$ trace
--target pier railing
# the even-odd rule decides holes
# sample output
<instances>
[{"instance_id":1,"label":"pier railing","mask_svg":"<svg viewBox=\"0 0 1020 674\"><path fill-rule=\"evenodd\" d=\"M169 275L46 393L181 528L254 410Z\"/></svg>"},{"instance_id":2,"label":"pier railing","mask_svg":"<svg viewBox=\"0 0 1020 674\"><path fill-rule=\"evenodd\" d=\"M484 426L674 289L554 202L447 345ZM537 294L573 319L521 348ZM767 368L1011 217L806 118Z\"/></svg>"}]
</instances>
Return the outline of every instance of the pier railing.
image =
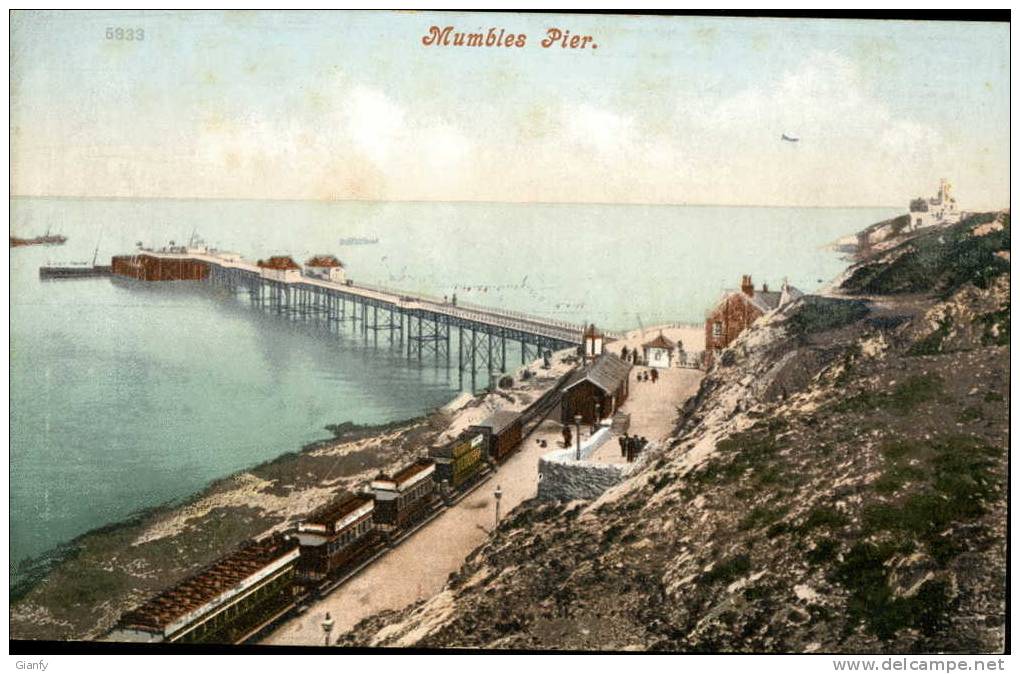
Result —
<instances>
[{"instance_id":1,"label":"pier railing","mask_svg":"<svg viewBox=\"0 0 1020 674\"><path fill-rule=\"evenodd\" d=\"M580 343L584 325L524 312L503 309L467 302L452 303L447 299L419 292L411 292L378 284L348 282L348 284L337 284L356 292L361 291L385 296L378 299L399 301L408 300L430 304L435 311L526 332L541 333L563 341ZM258 272L257 267L250 262L239 259L228 259L212 253L198 253L179 250L163 250L159 251L145 251L145 254L173 258L189 257L212 263L224 268ZM323 282L319 279L308 279L303 277L300 281L311 281L318 284ZM615 333L604 333L609 338L619 338Z\"/></svg>"},{"instance_id":2,"label":"pier railing","mask_svg":"<svg viewBox=\"0 0 1020 674\"><path fill-rule=\"evenodd\" d=\"M516 329L524 327L528 324L545 328L551 328L570 334L571 339L579 339L581 333L584 329L583 325L523 312L503 309L467 302L458 301L455 305L446 298L441 298L423 293L410 292L377 284L355 283L353 287L374 291L425 302L441 307L444 312L464 315L468 312L476 312L485 314L490 323Z\"/></svg>"}]
</instances>

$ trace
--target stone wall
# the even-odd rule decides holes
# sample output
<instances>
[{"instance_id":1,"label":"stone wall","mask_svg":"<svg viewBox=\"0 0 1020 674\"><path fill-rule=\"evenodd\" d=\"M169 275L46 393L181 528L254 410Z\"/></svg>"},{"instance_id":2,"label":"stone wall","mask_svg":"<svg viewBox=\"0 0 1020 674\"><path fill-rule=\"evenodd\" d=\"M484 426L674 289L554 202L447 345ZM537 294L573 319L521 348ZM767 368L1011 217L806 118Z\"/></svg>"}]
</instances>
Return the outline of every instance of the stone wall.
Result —
<instances>
[{"instance_id":1,"label":"stone wall","mask_svg":"<svg viewBox=\"0 0 1020 674\"><path fill-rule=\"evenodd\" d=\"M611 464L588 461L583 458L579 461L575 460L575 450L558 450L542 456L539 460L539 469L540 477L537 496L541 499L567 501L579 499L584 500L592 500L598 497L607 489L635 472L648 461L651 456L657 452L658 447L650 443L633 464ZM582 456L587 457L593 450L585 453L582 446Z\"/></svg>"}]
</instances>

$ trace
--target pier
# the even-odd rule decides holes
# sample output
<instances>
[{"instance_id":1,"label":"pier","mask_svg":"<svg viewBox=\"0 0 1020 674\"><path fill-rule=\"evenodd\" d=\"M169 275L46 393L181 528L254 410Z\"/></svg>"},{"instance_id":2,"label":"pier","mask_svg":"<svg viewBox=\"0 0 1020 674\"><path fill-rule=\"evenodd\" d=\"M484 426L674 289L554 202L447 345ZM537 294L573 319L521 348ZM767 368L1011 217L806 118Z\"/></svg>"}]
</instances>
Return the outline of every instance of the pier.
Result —
<instances>
[{"instance_id":1,"label":"pier","mask_svg":"<svg viewBox=\"0 0 1020 674\"><path fill-rule=\"evenodd\" d=\"M160 250L141 250L133 255L114 256L111 262L112 275L144 281L203 281L240 297L247 297L252 306L295 320L316 321L337 332L347 322L360 334L378 344L381 335L410 360L430 361L448 368L454 367L453 352L455 348L459 384L462 389L467 376L474 391L479 371L494 375L507 372L509 362L518 355L521 366L542 357L546 353L580 346L584 326L513 311L460 303L394 289L315 277L302 273L296 264L291 268L274 268L245 260L234 254L182 247Z\"/></svg>"}]
</instances>

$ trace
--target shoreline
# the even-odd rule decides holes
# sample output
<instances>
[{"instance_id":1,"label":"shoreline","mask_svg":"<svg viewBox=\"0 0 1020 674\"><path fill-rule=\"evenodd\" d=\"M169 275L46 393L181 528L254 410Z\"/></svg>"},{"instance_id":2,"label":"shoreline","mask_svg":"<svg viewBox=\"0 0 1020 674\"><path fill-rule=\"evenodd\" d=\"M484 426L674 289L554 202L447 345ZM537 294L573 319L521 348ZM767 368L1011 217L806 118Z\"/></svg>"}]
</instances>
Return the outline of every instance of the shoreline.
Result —
<instances>
[{"instance_id":1,"label":"shoreline","mask_svg":"<svg viewBox=\"0 0 1020 674\"><path fill-rule=\"evenodd\" d=\"M521 382L518 369L511 372L515 385L494 395L462 393L428 414L368 426L347 421L325 427L334 437L311 442L268 460L217 479L187 498L142 510L131 517L92 529L30 561L37 567L30 578L11 586L9 619L12 639L94 640L101 637L126 610L199 570L249 539L292 527L297 520L341 491L356 491L377 474L411 462L433 443L488 414L495 407L524 407L554 381L561 364L559 353L552 370L540 370L537 362L527 365L537 376Z\"/></svg>"},{"instance_id":2,"label":"shoreline","mask_svg":"<svg viewBox=\"0 0 1020 674\"><path fill-rule=\"evenodd\" d=\"M325 430L335 433L333 437L309 442L295 450L288 450L275 457L219 477L214 478L192 493L161 503L141 508L120 519L95 526L34 556L29 556L17 561L11 561L9 599L12 604L22 599L38 585L53 569L72 557L86 539L140 525L147 519L155 518L186 507L221 486L245 473L257 471L296 457L303 453L318 450L337 442L355 441L379 433L392 430L424 420L424 415L375 424L361 424L349 420L324 426Z\"/></svg>"},{"instance_id":3,"label":"shoreline","mask_svg":"<svg viewBox=\"0 0 1020 674\"><path fill-rule=\"evenodd\" d=\"M298 468L304 463L323 463L316 453L348 450L344 455L359 454L359 446L394 435L412 433L440 412L375 424L359 424L348 420L325 427L335 436L316 440L270 459L212 480L193 494L139 510L123 519L95 527L32 558L11 565L10 612L11 638L26 639L54 638L54 628L64 631L56 639L94 639L105 630L90 630L87 625L96 621L80 620L104 604L118 603L133 604L135 597L156 591L153 581L162 576L168 586L225 553L244 540L263 533L257 528L259 519L244 511L258 509L244 504L217 505L200 513L202 503L236 491L253 477L271 486L289 478L299 482ZM133 563L148 570L136 583L120 584L121 591L99 582L104 594L111 589L122 598L104 597L100 605L87 606L91 594L81 578L92 579L98 569L113 571L121 556L137 551ZM192 540L210 519L228 520L239 516L250 521L238 526L227 521L226 528L236 530L205 546ZM162 549L172 545L176 554L159 564L157 555L145 554L146 543ZM183 526L171 527L165 536L155 535L145 540L145 534L162 522L182 520ZM379 452L374 461L365 460L360 468L378 465L379 470L399 454L389 457ZM262 520L265 532L288 521L273 515ZM66 594L72 601L63 606L52 598ZM351 475L337 474L334 484L346 482ZM105 557L108 564L96 565L97 557ZM295 495L308 489L295 489ZM114 614L105 610L107 619Z\"/></svg>"}]
</instances>

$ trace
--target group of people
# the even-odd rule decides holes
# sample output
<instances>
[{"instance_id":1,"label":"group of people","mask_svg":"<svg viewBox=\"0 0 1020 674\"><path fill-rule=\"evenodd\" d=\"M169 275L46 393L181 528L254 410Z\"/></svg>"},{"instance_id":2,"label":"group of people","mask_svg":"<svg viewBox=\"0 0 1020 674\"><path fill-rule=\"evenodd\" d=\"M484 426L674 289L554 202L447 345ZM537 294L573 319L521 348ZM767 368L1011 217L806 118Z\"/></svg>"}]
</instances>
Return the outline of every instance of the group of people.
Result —
<instances>
[{"instance_id":1,"label":"group of people","mask_svg":"<svg viewBox=\"0 0 1020 674\"><path fill-rule=\"evenodd\" d=\"M636 365L639 364L640 358L638 348L630 349L626 346L623 346L620 355L621 359Z\"/></svg>"},{"instance_id":2,"label":"group of people","mask_svg":"<svg viewBox=\"0 0 1020 674\"><path fill-rule=\"evenodd\" d=\"M644 448L648 444L648 440L643 436L632 436L625 434L618 438L621 450L621 456L626 458L628 463L633 462L636 457Z\"/></svg>"},{"instance_id":3,"label":"group of people","mask_svg":"<svg viewBox=\"0 0 1020 674\"><path fill-rule=\"evenodd\" d=\"M654 383L658 381L659 375L657 370L653 369L637 373L637 381L642 382L651 381Z\"/></svg>"}]
</instances>

